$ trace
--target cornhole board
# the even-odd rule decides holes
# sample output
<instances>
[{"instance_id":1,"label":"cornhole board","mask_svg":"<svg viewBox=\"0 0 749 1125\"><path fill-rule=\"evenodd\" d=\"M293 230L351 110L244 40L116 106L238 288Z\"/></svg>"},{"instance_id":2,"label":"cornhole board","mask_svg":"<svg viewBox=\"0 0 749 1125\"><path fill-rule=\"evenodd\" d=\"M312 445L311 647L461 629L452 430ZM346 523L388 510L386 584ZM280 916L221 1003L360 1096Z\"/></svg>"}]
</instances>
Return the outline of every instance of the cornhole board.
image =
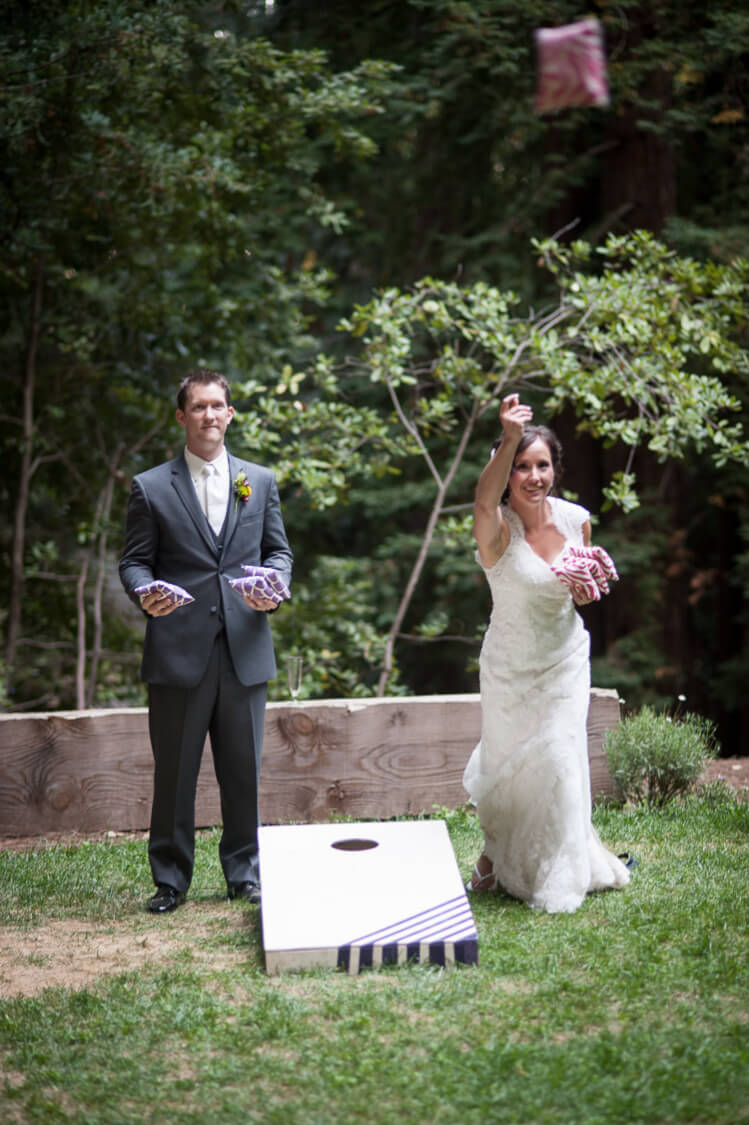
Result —
<instances>
[{"instance_id":1,"label":"cornhole board","mask_svg":"<svg viewBox=\"0 0 749 1125\"><path fill-rule=\"evenodd\" d=\"M271 976L287 970L321 967L345 969L354 975L364 968L416 960L439 965L478 962L478 938L472 913L444 820L397 822L364 822L260 827L259 840L262 887L262 929L266 969Z\"/></svg>"}]
</instances>

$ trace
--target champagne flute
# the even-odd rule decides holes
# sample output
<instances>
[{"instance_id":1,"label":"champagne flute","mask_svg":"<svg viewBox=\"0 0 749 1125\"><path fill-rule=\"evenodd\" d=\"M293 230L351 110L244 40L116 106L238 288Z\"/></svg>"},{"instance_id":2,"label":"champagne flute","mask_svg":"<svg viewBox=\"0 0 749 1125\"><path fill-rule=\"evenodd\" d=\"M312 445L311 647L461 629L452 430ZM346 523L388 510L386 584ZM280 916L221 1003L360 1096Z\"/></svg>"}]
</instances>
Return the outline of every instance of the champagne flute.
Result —
<instances>
[{"instance_id":1,"label":"champagne flute","mask_svg":"<svg viewBox=\"0 0 749 1125\"><path fill-rule=\"evenodd\" d=\"M287 677L289 690L293 701L295 701L299 695L302 687L303 661L302 656L296 655L288 656L287 667Z\"/></svg>"}]
</instances>

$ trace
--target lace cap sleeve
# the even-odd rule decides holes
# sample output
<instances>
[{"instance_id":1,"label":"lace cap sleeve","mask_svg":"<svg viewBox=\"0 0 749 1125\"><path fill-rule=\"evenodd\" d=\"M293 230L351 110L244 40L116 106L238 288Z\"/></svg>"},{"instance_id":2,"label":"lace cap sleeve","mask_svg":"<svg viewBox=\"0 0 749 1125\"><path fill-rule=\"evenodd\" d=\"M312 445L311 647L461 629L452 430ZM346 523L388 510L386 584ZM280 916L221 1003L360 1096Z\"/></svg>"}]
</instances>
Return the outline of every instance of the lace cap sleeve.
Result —
<instances>
[{"instance_id":1,"label":"lace cap sleeve","mask_svg":"<svg viewBox=\"0 0 749 1125\"><path fill-rule=\"evenodd\" d=\"M556 497L549 497L554 517L554 522L561 533L574 542L582 543L582 527L590 518L590 512L582 506Z\"/></svg>"}]
</instances>

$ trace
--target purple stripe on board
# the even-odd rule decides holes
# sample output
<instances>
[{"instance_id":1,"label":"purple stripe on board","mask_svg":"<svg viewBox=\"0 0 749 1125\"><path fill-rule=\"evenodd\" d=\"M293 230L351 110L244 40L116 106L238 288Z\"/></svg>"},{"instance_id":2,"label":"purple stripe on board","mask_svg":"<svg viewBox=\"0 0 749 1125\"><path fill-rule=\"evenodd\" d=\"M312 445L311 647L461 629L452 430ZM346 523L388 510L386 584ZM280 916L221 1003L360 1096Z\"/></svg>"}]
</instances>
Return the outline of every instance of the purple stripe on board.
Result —
<instances>
[{"instance_id":1,"label":"purple stripe on board","mask_svg":"<svg viewBox=\"0 0 749 1125\"><path fill-rule=\"evenodd\" d=\"M470 908L465 896L459 896L426 910L399 920L377 930L353 939L345 945L363 945L369 942L382 942L386 937L393 941L404 941L406 937L438 930L440 926L448 926L451 934L455 932L456 921L462 920L467 928L466 937L473 937L476 933Z\"/></svg>"},{"instance_id":2,"label":"purple stripe on board","mask_svg":"<svg viewBox=\"0 0 749 1125\"><path fill-rule=\"evenodd\" d=\"M464 894L434 906L415 914L406 916L390 926L402 925L426 917L433 915L437 911L459 904L467 905L467 900ZM363 941L374 934L382 932L392 927L383 927L382 929L369 934L365 935L359 940Z\"/></svg>"},{"instance_id":3,"label":"purple stripe on board","mask_svg":"<svg viewBox=\"0 0 749 1125\"><path fill-rule=\"evenodd\" d=\"M401 929L385 930L371 939L381 943L387 940L404 942L410 938L424 940L434 940L438 937L442 940L451 940L451 936L456 934L475 935L476 929L472 918L461 915L450 919L438 919L419 925L412 925ZM358 939L350 944L362 944L368 939Z\"/></svg>"},{"instance_id":4,"label":"purple stripe on board","mask_svg":"<svg viewBox=\"0 0 749 1125\"><path fill-rule=\"evenodd\" d=\"M403 930L387 931L375 936L369 940L363 939L352 939L348 944L363 947L369 944L387 944L395 942L401 944L413 941L446 940L458 940L461 936L468 938L475 936L477 932L475 926L466 922L461 924L454 924L450 926L440 925L435 925L419 927L409 927Z\"/></svg>"},{"instance_id":5,"label":"purple stripe on board","mask_svg":"<svg viewBox=\"0 0 749 1125\"><path fill-rule=\"evenodd\" d=\"M397 931L388 931L373 937L370 941L363 939L353 939L349 944L363 947L368 944L388 944L393 942L403 944L410 941L447 940L458 940L462 937L469 938L478 935L475 926L467 921L461 924L454 924L450 926L438 925L419 927L411 927Z\"/></svg>"}]
</instances>

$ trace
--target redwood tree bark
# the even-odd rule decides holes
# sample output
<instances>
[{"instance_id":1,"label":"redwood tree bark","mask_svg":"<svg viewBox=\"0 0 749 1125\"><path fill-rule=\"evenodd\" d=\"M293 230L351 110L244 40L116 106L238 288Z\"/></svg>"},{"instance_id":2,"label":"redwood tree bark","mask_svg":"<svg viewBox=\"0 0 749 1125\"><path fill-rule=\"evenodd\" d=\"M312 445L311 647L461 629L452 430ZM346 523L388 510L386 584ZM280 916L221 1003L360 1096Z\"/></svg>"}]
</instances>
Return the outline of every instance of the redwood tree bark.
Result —
<instances>
[{"instance_id":1,"label":"redwood tree bark","mask_svg":"<svg viewBox=\"0 0 749 1125\"><path fill-rule=\"evenodd\" d=\"M649 98L656 107L646 112L623 105L612 117L608 135L610 147L602 164L601 193L601 213L618 217L617 225L628 230L647 229L658 235L667 221L676 211L676 169L673 149L665 133L658 131L663 113L671 103L671 76L664 71L651 74L648 84Z\"/></svg>"}]
</instances>

